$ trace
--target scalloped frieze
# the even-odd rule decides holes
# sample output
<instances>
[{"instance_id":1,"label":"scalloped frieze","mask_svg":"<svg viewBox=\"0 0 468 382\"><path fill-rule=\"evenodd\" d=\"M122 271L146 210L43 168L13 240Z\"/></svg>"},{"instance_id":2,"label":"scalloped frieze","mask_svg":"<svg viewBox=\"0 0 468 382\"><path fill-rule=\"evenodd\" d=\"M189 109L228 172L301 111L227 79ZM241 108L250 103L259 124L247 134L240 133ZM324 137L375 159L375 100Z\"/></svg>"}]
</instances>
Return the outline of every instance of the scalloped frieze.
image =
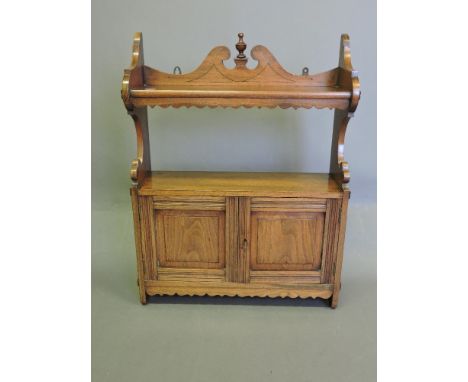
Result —
<instances>
[{"instance_id":1,"label":"scalloped frieze","mask_svg":"<svg viewBox=\"0 0 468 382\"><path fill-rule=\"evenodd\" d=\"M160 286L156 285L146 286L146 293L151 296L158 295L172 295L187 296L208 296L249 297L290 298L329 298L333 295L332 285L324 284L316 284L314 288L300 289L300 285L298 288L288 287L282 287L266 286L262 284L244 284L238 287L218 286L208 286L202 287L183 285L165 285L162 281Z\"/></svg>"},{"instance_id":2,"label":"scalloped frieze","mask_svg":"<svg viewBox=\"0 0 468 382\"><path fill-rule=\"evenodd\" d=\"M232 297L257 297L266 298L264 297L273 298L299 298L303 299L312 298L322 298L324 299L332 297L332 291L308 292L283 291L273 292L259 292L239 291L235 292L197 291L164 291L150 290L146 293L151 296L159 295L162 296L175 296L173 295L182 296L207 296L214 297L218 296L223 297L223 296Z\"/></svg>"},{"instance_id":3,"label":"scalloped frieze","mask_svg":"<svg viewBox=\"0 0 468 382\"><path fill-rule=\"evenodd\" d=\"M157 106L164 108L171 107L179 108L184 107L188 108L193 107L202 108L206 107L213 108L219 107L226 108L237 108L242 107L250 109L254 107L263 108L276 108L278 107L283 109L292 108L296 109L301 108L311 109L312 108L323 109L325 108L346 110L349 104L347 100L338 99L334 100L303 100L297 99L291 100L285 99L281 100L269 99L246 99L242 100L234 99L212 98L201 99L191 98L190 99L184 98L157 98L153 99L141 98L133 98L134 106L149 106L153 108Z\"/></svg>"}]
</instances>

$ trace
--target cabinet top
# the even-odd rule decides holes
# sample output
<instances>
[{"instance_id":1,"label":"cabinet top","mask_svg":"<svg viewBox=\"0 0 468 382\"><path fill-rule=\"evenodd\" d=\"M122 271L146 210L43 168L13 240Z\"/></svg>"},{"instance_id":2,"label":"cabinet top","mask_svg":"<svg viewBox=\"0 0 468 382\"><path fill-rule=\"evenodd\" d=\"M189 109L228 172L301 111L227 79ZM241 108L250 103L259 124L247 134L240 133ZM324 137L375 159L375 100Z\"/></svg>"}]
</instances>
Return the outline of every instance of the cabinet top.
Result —
<instances>
[{"instance_id":1,"label":"cabinet top","mask_svg":"<svg viewBox=\"0 0 468 382\"><path fill-rule=\"evenodd\" d=\"M246 66L248 59L244 52L247 47L242 33L238 34L239 40L236 45L238 53L234 59L235 67L231 69L225 66L224 62L230 58L230 50L225 46L219 46L212 49L198 68L188 74L169 74L144 65L142 33L137 32L134 37L132 59L130 67L124 71L124 77L122 83L122 98L127 109L149 106L174 107L187 106L208 107L254 107L309 108L314 107L347 110L352 112L356 109L360 96L360 88L357 72L352 68L348 34L341 35L340 57L338 67L323 73L309 75L307 68L304 68L302 75L294 75L285 70L266 47L259 45L252 47L250 55L258 63L252 70Z\"/></svg>"},{"instance_id":2,"label":"cabinet top","mask_svg":"<svg viewBox=\"0 0 468 382\"><path fill-rule=\"evenodd\" d=\"M139 195L150 196L224 196L277 197L337 198L343 198L343 192L338 184L329 174L311 173L252 172L203 172L181 171L155 171L147 174L139 191Z\"/></svg>"}]
</instances>

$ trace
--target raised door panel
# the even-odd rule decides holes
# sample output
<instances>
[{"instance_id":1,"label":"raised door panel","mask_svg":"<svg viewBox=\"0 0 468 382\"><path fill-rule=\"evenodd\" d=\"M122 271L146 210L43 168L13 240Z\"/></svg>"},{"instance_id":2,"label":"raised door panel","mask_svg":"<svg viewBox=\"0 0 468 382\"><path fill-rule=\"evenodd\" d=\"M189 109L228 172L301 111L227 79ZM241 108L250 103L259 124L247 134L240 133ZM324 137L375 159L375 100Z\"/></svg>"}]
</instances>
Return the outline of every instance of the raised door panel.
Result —
<instances>
[{"instance_id":1,"label":"raised door panel","mask_svg":"<svg viewBox=\"0 0 468 382\"><path fill-rule=\"evenodd\" d=\"M157 250L159 266L164 267L191 268L212 268L219 269L224 268L225 260L225 220L223 211L168 210L156 210L156 232Z\"/></svg>"},{"instance_id":2,"label":"raised door panel","mask_svg":"<svg viewBox=\"0 0 468 382\"><path fill-rule=\"evenodd\" d=\"M335 246L330 242L335 240L332 234L333 228L330 212L335 213L330 207L337 203L326 199L296 198L251 198L250 209L250 229L248 237L250 238L249 269L249 282L261 282L289 284L326 283L328 279L329 270ZM324 265L328 268L324 272Z\"/></svg>"},{"instance_id":3,"label":"raised door panel","mask_svg":"<svg viewBox=\"0 0 468 382\"><path fill-rule=\"evenodd\" d=\"M252 241L251 270L320 270L322 255L322 243L324 228L325 214L310 212L290 212L286 213L274 212L252 212Z\"/></svg>"},{"instance_id":4,"label":"raised door panel","mask_svg":"<svg viewBox=\"0 0 468 382\"><path fill-rule=\"evenodd\" d=\"M226 197L195 197L160 196L151 198L152 208L152 231L154 238L154 259L152 263L154 270L151 280L172 281L225 281L226 253Z\"/></svg>"}]
</instances>

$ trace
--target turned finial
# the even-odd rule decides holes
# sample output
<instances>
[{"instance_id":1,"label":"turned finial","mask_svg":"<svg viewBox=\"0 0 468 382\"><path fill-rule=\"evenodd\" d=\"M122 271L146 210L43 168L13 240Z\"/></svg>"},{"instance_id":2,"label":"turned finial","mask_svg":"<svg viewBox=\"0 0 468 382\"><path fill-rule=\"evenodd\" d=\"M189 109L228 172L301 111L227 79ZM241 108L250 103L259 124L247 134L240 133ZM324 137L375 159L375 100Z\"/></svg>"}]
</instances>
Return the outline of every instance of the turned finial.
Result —
<instances>
[{"instance_id":1,"label":"turned finial","mask_svg":"<svg viewBox=\"0 0 468 382\"><path fill-rule=\"evenodd\" d=\"M244 53L244 52L247 47L247 46L243 39L244 35L243 33L238 33L238 36L239 40L236 44L235 46L239 53L238 54L234 61L235 61L236 65L237 68L241 68L245 67L248 59Z\"/></svg>"}]
</instances>

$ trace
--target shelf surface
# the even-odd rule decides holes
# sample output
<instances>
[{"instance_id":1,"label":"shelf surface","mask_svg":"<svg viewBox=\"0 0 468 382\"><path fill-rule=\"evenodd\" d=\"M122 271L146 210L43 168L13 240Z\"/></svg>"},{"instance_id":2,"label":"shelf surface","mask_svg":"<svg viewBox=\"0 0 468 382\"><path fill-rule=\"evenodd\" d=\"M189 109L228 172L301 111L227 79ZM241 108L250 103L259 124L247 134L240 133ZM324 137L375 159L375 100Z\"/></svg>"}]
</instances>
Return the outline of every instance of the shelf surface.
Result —
<instances>
[{"instance_id":1,"label":"shelf surface","mask_svg":"<svg viewBox=\"0 0 468 382\"><path fill-rule=\"evenodd\" d=\"M176 196L194 195L233 196L261 196L294 197L333 198L341 198L343 194L338 184L328 174L316 173L291 173L269 172L197 172L175 171L160 171L149 173L144 180L142 186L139 190L139 194L145 196L155 195Z\"/></svg>"},{"instance_id":2,"label":"shelf surface","mask_svg":"<svg viewBox=\"0 0 468 382\"><path fill-rule=\"evenodd\" d=\"M187 89L181 86L166 86L154 87L136 88L131 90L131 96L142 98L165 98L178 97L201 98L250 98L254 99L259 98L314 99L339 99L350 100L351 92L336 86L322 87L296 87L293 91L290 87L278 86L272 86L266 87L261 90L256 89L254 86L239 89L239 86L231 85L226 85L218 88L205 86L192 87L191 89Z\"/></svg>"},{"instance_id":3,"label":"shelf surface","mask_svg":"<svg viewBox=\"0 0 468 382\"><path fill-rule=\"evenodd\" d=\"M210 106L212 104L218 106L247 106L258 107L272 105L293 107L297 105L314 107L347 108L351 95L350 91L336 86L322 87L298 87L294 89L282 86L271 86L258 90L255 86L240 88L236 85L226 85L222 87L194 86L188 89L181 86L169 86L149 87L132 89L130 94L136 105L161 106L166 106L188 105L197 106L197 101L202 105Z\"/></svg>"}]
</instances>

